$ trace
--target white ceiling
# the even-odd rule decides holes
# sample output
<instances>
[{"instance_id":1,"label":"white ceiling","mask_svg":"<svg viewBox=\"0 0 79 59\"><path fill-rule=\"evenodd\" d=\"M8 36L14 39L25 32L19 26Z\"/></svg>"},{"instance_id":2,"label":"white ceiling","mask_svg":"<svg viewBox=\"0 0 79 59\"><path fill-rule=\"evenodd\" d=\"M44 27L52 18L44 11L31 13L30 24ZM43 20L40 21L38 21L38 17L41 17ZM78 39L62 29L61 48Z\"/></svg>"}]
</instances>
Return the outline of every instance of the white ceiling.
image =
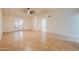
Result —
<instances>
[{"instance_id":1,"label":"white ceiling","mask_svg":"<svg viewBox=\"0 0 79 59\"><path fill-rule=\"evenodd\" d=\"M62 8L58 8L57 10L56 8L31 8L32 10L35 10L35 14L32 15L32 16L35 16L35 15L50 15L50 14L54 14L54 12L60 11L61 12L61 11L67 11L70 12L70 11L74 11L75 10L75 11L79 11L79 9L78 8L72 8L72 9L71 8L65 8L65 9L64 8L62 9ZM29 15L26 15L26 12L24 11L24 8L3 8L3 14L4 16L23 16L25 17ZM52 12L53 12L53 13ZM67 13L67 12L66 12ZM78 13L79 13L79 12Z\"/></svg>"},{"instance_id":2,"label":"white ceiling","mask_svg":"<svg viewBox=\"0 0 79 59\"><path fill-rule=\"evenodd\" d=\"M29 16L27 15L26 14L26 13L23 8L3 8L3 15L6 16ZM45 14L51 11L48 11L48 9L44 8L32 8L30 9L35 10L35 14L33 15L38 15Z\"/></svg>"}]
</instances>

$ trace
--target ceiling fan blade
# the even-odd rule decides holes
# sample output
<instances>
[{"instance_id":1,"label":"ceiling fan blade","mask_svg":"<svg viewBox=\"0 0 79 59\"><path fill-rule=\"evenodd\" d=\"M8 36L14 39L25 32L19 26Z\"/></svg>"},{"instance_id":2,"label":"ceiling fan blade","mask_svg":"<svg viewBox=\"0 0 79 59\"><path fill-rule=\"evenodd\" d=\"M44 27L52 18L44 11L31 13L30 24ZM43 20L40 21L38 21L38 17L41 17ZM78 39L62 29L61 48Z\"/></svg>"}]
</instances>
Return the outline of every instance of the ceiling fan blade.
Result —
<instances>
[{"instance_id":1,"label":"ceiling fan blade","mask_svg":"<svg viewBox=\"0 0 79 59\"><path fill-rule=\"evenodd\" d=\"M24 12L28 15L36 14L35 13L35 11L29 8L24 8Z\"/></svg>"}]
</instances>

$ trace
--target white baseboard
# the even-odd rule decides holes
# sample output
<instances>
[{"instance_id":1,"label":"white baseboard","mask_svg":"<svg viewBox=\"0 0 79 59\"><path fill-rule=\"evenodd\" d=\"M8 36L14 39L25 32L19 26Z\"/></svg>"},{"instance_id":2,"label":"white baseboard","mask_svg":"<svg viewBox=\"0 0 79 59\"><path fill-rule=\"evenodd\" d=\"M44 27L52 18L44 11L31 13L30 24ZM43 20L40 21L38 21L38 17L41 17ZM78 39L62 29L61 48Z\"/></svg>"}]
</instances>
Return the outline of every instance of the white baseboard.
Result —
<instances>
[{"instance_id":1,"label":"white baseboard","mask_svg":"<svg viewBox=\"0 0 79 59\"><path fill-rule=\"evenodd\" d=\"M65 34L59 33L57 33L53 32L55 33L51 32L47 32L50 33L54 34L64 37L68 38L70 39L66 39L64 40L75 42L79 43L79 37L74 36Z\"/></svg>"}]
</instances>

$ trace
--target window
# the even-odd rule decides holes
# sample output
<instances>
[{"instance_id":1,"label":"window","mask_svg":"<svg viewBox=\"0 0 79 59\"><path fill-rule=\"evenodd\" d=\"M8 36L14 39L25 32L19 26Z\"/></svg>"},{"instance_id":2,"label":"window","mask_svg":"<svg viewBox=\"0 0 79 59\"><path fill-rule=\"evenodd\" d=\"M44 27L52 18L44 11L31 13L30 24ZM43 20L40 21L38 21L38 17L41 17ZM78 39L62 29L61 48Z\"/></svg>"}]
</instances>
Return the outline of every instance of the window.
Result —
<instances>
[{"instance_id":1,"label":"window","mask_svg":"<svg viewBox=\"0 0 79 59\"><path fill-rule=\"evenodd\" d=\"M42 31L46 32L46 19L42 19Z\"/></svg>"},{"instance_id":2,"label":"window","mask_svg":"<svg viewBox=\"0 0 79 59\"><path fill-rule=\"evenodd\" d=\"M17 30L22 29L23 24L23 20L15 20L15 27Z\"/></svg>"}]
</instances>

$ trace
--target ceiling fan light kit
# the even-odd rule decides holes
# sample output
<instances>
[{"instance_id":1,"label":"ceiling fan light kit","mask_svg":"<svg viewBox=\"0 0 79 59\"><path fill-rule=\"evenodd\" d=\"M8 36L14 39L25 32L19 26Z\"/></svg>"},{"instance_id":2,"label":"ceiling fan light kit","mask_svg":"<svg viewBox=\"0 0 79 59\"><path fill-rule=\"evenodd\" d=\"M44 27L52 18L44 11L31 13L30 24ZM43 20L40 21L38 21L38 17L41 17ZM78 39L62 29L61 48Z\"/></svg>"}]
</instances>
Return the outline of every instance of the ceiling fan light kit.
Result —
<instances>
[{"instance_id":1,"label":"ceiling fan light kit","mask_svg":"<svg viewBox=\"0 0 79 59\"><path fill-rule=\"evenodd\" d=\"M25 8L25 10L24 10L26 14L31 15L35 13L35 11L29 8Z\"/></svg>"}]
</instances>

